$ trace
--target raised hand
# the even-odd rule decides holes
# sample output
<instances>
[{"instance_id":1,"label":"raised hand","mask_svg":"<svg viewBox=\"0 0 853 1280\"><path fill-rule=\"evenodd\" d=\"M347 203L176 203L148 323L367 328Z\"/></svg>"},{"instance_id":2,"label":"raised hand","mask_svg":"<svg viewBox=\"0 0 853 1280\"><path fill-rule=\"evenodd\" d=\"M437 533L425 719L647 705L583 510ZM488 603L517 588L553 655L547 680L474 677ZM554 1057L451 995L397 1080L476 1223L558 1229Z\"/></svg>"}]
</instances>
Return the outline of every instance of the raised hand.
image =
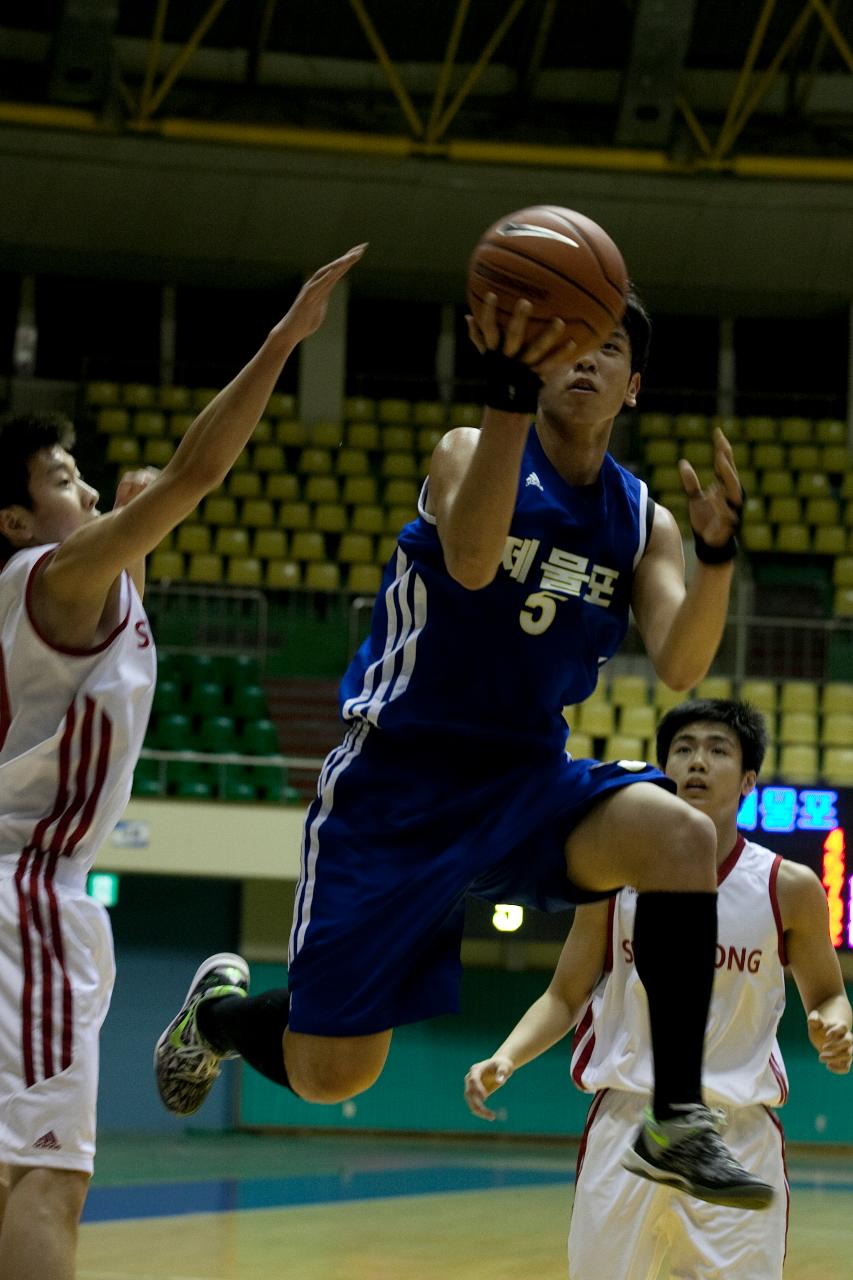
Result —
<instances>
[{"instance_id":1,"label":"raised hand","mask_svg":"<svg viewBox=\"0 0 853 1280\"><path fill-rule=\"evenodd\" d=\"M464 1097L470 1111L481 1118L493 1121L497 1114L485 1106L485 1099L505 1083L514 1072L514 1065L507 1057L496 1056L472 1065L465 1077Z\"/></svg>"},{"instance_id":2,"label":"raised hand","mask_svg":"<svg viewBox=\"0 0 853 1280\"><path fill-rule=\"evenodd\" d=\"M565 337L565 323L557 317L534 338L527 338L527 323L533 306L527 299L519 299L503 331L498 324L496 310L497 296L491 292L486 294L478 316L467 315L466 320L469 336L480 353L499 350L507 357L522 361L541 376L548 373L552 368L572 360L577 355L577 343Z\"/></svg>"},{"instance_id":3,"label":"raised hand","mask_svg":"<svg viewBox=\"0 0 853 1280\"><path fill-rule=\"evenodd\" d=\"M326 315L329 298L336 284L362 257L367 247L366 242L352 248L345 254L317 270L303 285L289 310L272 332L285 337L295 345L318 330Z\"/></svg>"},{"instance_id":4,"label":"raised hand","mask_svg":"<svg viewBox=\"0 0 853 1280\"><path fill-rule=\"evenodd\" d=\"M809 1013L807 1022L809 1039L818 1052L819 1059L832 1073L843 1074L849 1073L853 1056L853 1035L842 1022L826 1022L817 1009Z\"/></svg>"},{"instance_id":5,"label":"raised hand","mask_svg":"<svg viewBox=\"0 0 853 1280\"><path fill-rule=\"evenodd\" d=\"M683 486L688 499L689 517L694 534L711 548L723 548L736 532L740 524L744 496L736 468L730 443L718 427L713 434L715 479L705 490L701 486L695 471L689 462L682 458L678 464Z\"/></svg>"},{"instance_id":6,"label":"raised hand","mask_svg":"<svg viewBox=\"0 0 853 1280\"><path fill-rule=\"evenodd\" d=\"M146 467L125 473L121 478L117 487L114 508L117 509L125 506L147 488L160 473L158 468Z\"/></svg>"}]
</instances>

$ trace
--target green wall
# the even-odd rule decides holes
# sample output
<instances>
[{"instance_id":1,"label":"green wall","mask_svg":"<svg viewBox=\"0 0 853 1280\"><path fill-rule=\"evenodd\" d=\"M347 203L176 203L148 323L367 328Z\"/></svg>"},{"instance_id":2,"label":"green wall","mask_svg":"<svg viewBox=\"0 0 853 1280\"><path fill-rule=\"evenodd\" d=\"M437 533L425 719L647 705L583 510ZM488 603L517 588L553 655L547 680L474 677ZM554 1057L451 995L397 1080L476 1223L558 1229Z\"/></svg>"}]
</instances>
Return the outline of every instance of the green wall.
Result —
<instances>
[{"instance_id":1,"label":"green wall","mask_svg":"<svg viewBox=\"0 0 853 1280\"><path fill-rule=\"evenodd\" d=\"M498 1133L538 1135L579 1135L590 1098L574 1088L569 1075L570 1038L518 1073L493 1100L500 1117L492 1126L471 1116L462 1100L463 1076L471 1063L492 1053L518 1017L548 982L545 972L512 973L483 969L468 969L463 980L462 1014L405 1027L396 1032L384 1074L374 1088L349 1103L327 1107L308 1105L246 1068L242 1070L239 1122L245 1126L293 1126L457 1133ZM790 1099L782 1115L789 1141L853 1143L853 1077L834 1077L819 1064L806 1036L804 1016L796 989L789 987L787 1009L779 1033L791 1083ZM282 966L253 964L253 986L256 991L285 984L286 972Z\"/></svg>"}]
</instances>

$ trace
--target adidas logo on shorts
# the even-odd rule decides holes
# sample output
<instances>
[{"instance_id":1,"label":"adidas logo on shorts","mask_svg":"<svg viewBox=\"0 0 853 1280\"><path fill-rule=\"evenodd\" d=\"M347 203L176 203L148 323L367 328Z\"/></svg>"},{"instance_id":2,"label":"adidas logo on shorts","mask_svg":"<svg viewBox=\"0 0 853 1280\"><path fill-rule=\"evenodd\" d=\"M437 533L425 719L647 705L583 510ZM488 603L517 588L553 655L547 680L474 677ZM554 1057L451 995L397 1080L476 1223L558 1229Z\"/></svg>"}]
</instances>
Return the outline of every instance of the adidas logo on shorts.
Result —
<instances>
[{"instance_id":1,"label":"adidas logo on shorts","mask_svg":"<svg viewBox=\"0 0 853 1280\"><path fill-rule=\"evenodd\" d=\"M52 1130L50 1130L33 1143L33 1149L52 1150L62 1150L61 1144Z\"/></svg>"}]
</instances>

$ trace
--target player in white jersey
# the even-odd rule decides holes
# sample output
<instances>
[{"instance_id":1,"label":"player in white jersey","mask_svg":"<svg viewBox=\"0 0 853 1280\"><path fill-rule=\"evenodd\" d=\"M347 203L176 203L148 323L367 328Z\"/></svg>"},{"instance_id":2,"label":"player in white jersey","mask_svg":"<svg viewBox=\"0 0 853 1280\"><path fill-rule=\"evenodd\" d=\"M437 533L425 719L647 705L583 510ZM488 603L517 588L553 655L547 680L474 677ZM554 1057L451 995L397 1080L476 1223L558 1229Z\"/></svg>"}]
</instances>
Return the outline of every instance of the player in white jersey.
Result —
<instances>
[{"instance_id":1,"label":"player in white jersey","mask_svg":"<svg viewBox=\"0 0 853 1280\"><path fill-rule=\"evenodd\" d=\"M821 1061L831 1072L846 1073L852 1064L851 1009L829 935L826 897L818 879L807 867L785 860L737 833L736 818L742 799L754 788L765 750L766 729L758 711L732 700L695 700L676 706L660 723L657 739L658 759L686 801L712 818L717 831L718 929L716 974L706 1034L703 1081L706 1099L725 1128L728 1149L779 1192L765 1213L745 1215L735 1208L712 1206L657 1181L640 1181L649 1153L637 1142L621 1167L619 1159L648 1107L652 1082L647 1000L634 965L635 892L628 887L607 902L579 908L552 982L492 1057L473 1066L466 1077L465 1098L474 1114L493 1119L485 1099L520 1066L538 1056L576 1025L571 1077L580 1088L594 1093L580 1149L569 1241L569 1280L655 1280L668 1260L671 1275L696 1280L780 1280L784 1260L789 1202L782 1130L774 1111L787 1100L787 1078L775 1034L785 1003L784 965L789 964L808 1017L808 1033Z\"/></svg>"},{"instance_id":2,"label":"player in white jersey","mask_svg":"<svg viewBox=\"0 0 853 1280\"><path fill-rule=\"evenodd\" d=\"M86 894L86 878L99 846L123 813L146 727L155 681L154 647L141 601L145 556L223 480L256 427L288 357L323 322L331 289L364 252L361 245L314 274L251 361L195 420L162 473L135 472L120 482L115 509L102 517L97 508L99 494L82 479L72 455L73 427L59 415L19 415L0 424L0 1159L7 1167L7 1197L0 1232L0 1276L13 1280L72 1280L78 1224L93 1166L99 1031L108 1007L114 977L112 941L107 913ZM228 993L246 992L244 976L236 971Z\"/></svg>"}]
</instances>

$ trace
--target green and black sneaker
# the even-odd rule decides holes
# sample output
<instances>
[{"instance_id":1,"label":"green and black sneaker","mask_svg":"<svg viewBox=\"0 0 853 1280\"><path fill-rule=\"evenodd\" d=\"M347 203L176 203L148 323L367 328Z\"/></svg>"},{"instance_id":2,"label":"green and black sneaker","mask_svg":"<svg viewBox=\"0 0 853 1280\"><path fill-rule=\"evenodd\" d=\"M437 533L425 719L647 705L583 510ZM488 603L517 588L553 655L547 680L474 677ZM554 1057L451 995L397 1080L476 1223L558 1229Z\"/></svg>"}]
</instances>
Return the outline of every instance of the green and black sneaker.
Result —
<instances>
[{"instance_id":1,"label":"green and black sneaker","mask_svg":"<svg viewBox=\"0 0 853 1280\"><path fill-rule=\"evenodd\" d=\"M185 1116L195 1113L202 1104L219 1074L221 1060L240 1055L220 1052L202 1037L197 1027L196 1012L201 1002L225 996L247 996L249 983L248 965L242 957L231 953L218 953L205 960L195 974L182 1007L157 1041L154 1056L154 1066L158 1090L164 1106L173 1114Z\"/></svg>"},{"instance_id":2,"label":"green and black sneaker","mask_svg":"<svg viewBox=\"0 0 853 1280\"><path fill-rule=\"evenodd\" d=\"M744 1170L736 1161L719 1135L719 1120L711 1109L701 1104L691 1104L672 1108L681 1114L662 1122L656 1120L650 1108L645 1109L643 1125L634 1144L621 1159L622 1166L637 1175L680 1190L708 1203L750 1210L760 1210L769 1206L774 1196L773 1187Z\"/></svg>"}]
</instances>

